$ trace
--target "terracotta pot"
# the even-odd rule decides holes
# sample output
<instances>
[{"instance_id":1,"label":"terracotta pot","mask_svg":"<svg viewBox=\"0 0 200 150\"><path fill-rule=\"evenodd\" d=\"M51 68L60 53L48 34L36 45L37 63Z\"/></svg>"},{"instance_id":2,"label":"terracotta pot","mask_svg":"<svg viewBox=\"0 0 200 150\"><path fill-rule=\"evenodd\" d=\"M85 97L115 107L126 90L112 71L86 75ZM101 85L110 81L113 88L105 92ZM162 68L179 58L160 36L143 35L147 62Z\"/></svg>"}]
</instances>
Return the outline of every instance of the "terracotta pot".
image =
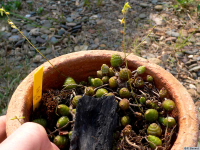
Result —
<instances>
[{"instance_id":1,"label":"terracotta pot","mask_svg":"<svg viewBox=\"0 0 200 150\"><path fill-rule=\"evenodd\" d=\"M146 66L147 70L146 73L152 75L154 78L158 88L165 87L168 91L170 95L175 101L177 108L177 113L174 114L178 116L179 127L178 136L171 150L182 150L186 147L193 147L197 146L198 136L198 125L197 112L193 101L187 91L175 77L165 70L158 65L149 63L146 59L133 55L129 55L127 59L128 59L128 65L131 70L135 69L139 66L142 65ZM86 80L88 76L96 75L96 71L100 68L103 63L110 64L110 59L111 55L117 53L123 56L125 55L121 52L102 50L95 50L93 51L85 51L77 52L60 56L51 60L51 61L64 75L73 77L77 81ZM37 68L27 76L21 83L17 88L12 97L8 108L7 117L6 131L8 136L16 130L21 124L16 120L9 120L15 116L25 116L24 122L29 121L30 115L32 113L33 85L33 75ZM56 88L62 86L66 77L62 75L54 69L53 70L52 66L47 62L41 65L45 67L44 73L43 90L51 88Z\"/></svg>"}]
</instances>

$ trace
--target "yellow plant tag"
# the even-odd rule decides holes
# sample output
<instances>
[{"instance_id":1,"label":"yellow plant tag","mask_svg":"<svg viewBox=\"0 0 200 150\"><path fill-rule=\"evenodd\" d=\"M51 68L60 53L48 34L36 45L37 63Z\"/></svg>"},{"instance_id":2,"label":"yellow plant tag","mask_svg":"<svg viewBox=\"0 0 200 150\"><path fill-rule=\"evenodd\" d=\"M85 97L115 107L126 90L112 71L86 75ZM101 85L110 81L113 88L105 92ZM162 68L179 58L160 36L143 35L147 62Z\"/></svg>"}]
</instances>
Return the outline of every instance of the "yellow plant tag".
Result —
<instances>
[{"instance_id":1,"label":"yellow plant tag","mask_svg":"<svg viewBox=\"0 0 200 150\"><path fill-rule=\"evenodd\" d=\"M33 110L38 107L42 97L42 89L43 73L44 67L41 67L34 75L34 79L33 94Z\"/></svg>"}]
</instances>

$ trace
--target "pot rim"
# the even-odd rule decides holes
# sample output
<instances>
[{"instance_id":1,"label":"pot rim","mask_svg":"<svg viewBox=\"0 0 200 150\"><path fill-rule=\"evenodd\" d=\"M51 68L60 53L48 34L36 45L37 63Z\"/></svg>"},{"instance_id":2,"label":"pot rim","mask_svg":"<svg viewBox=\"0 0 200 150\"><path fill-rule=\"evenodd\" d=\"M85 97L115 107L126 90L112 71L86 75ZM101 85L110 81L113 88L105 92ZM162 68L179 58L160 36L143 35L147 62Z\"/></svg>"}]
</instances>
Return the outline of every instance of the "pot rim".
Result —
<instances>
[{"instance_id":1,"label":"pot rim","mask_svg":"<svg viewBox=\"0 0 200 150\"><path fill-rule=\"evenodd\" d=\"M172 98L175 102L178 109L179 126L179 130L177 138L172 148L174 150L184 149L184 147L193 147L197 146L198 140L198 131L199 133L198 126L197 111L193 101L191 97L187 91L179 81L170 73L165 70L161 67L155 64L149 63L146 59L130 54L127 58L129 66L133 65L136 67L143 65L147 67L147 73L154 76L156 75L158 82L163 84L166 89L168 90ZM20 84L15 91L11 99L9 104L7 113L6 130L8 136L18 128L21 124L16 120L9 120L15 116L22 117L29 113L32 105L32 95L26 93L32 91L33 87L33 74L37 71L40 66L44 66L44 75L48 73L53 74L56 70L52 71L52 67L47 61L41 65L29 74ZM65 65L71 63L75 60L79 62L83 60L83 62L89 59L94 61L100 59L102 60L110 58L112 54L121 54L119 55L124 56L123 52L112 51L108 50L89 50L87 51L81 51L63 55L50 60L55 66ZM27 117L21 121L25 122L29 121Z\"/></svg>"}]
</instances>

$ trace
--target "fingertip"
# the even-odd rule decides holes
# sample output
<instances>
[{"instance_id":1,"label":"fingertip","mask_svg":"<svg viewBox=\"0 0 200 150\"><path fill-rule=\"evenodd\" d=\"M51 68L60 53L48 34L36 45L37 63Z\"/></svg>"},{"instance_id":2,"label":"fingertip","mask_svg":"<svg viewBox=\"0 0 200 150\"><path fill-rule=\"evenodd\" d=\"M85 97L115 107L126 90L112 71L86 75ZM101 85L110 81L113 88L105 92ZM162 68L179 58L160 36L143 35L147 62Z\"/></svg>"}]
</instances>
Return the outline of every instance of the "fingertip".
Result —
<instances>
[{"instance_id":1,"label":"fingertip","mask_svg":"<svg viewBox=\"0 0 200 150\"><path fill-rule=\"evenodd\" d=\"M6 135L6 116L4 115L5 116L0 116L0 144L4 139L5 141Z\"/></svg>"},{"instance_id":2,"label":"fingertip","mask_svg":"<svg viewBox=\"0 0 200 150\"><path fill-rule=\"evenodd\" d=\"M53 150L61 150L53 143L51 143L51 144L53 148Z\"/></svg>"}]
</instances>

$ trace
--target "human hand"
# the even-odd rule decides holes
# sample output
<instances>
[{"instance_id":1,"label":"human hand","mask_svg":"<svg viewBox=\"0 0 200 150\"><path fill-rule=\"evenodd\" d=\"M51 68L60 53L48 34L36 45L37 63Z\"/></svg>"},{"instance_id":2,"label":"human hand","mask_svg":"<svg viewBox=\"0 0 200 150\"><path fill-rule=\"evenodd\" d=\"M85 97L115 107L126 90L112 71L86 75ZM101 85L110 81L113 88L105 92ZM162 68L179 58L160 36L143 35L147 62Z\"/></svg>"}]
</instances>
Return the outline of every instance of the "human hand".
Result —
<instances>
[{"instance_id":1,"label":"human hand","mask_svg":"<svg viewBox=\"0 0 200 150\"><path fill-rule=\"evenodd\" d=\"M0 143L4 140L6 139L6 116L0 116Z\"/></svg>"},{"instance_id":2,"label":"human hand","mask_svg":"<svg viewBox=\"0 0 200 150\"><path fill-rule=\"evenodd\" d=\"M2 142L0 145L0 149L5 150L47 150L59 150L59 149L56 145L51 142L50 141L44 128L40 125L36 123L29 122L25 123L21 126L13 133L8 137L6 139L6 118L5 116L1 116L0 119L0 142Z\"/></svg>"}]
</instances>

